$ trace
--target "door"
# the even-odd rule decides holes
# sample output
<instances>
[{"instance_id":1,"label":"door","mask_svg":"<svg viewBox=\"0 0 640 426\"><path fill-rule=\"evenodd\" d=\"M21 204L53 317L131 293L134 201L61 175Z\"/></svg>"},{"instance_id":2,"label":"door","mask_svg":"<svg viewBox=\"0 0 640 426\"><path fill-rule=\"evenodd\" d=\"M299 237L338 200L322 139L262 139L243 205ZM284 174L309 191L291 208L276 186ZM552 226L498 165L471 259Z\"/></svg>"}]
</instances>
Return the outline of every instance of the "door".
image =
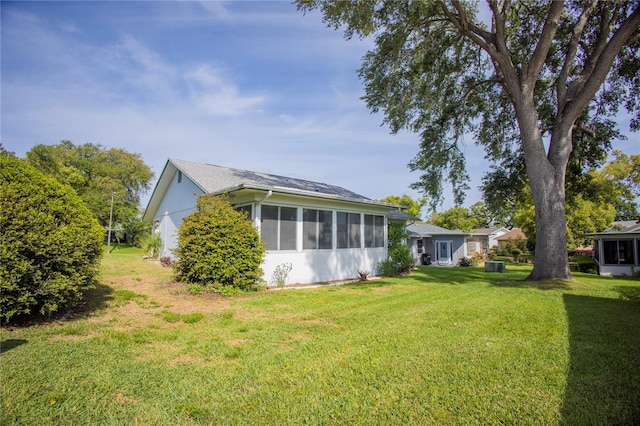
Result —
<instances>
[{"instance_id":1,"label":"door","mask_svg":"<svg viewBox=\"0 0 640 426\"><path fill-rule=\"evenodd\" d=\"M437 263L442 264L451 264L452 241L436 241L436 249Z\"/></svg>"}]
</instances>

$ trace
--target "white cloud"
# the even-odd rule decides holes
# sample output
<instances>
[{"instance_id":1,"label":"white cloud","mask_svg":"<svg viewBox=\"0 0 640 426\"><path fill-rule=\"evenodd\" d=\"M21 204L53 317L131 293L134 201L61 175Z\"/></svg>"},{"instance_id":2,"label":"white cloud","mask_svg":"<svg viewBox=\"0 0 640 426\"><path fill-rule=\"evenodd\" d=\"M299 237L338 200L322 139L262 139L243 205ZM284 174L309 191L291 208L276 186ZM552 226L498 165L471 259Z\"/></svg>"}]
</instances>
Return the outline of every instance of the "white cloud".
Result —
<instances>
[{"instance_id":1,"label":"white cloud","mask_svg":"<svg viewBox=\"0 0 640 426\"><path fill-rule=\"evenodd\" d=\"M197 4L209 14L214 18L223 19L229 19L233 16L226 6L226 2L222 1L208 1L198 1Z\"/></svg>"},{"instance_id":2,"label":"white cloud","mask_svg":"<svg viewBox=\"0 0 640 426\"><path fill-rule=\"evenodd\" d=\"M254 110L265 102L265 96L259 95L241 95L237 86L222 74L224 73L208 65L200 65L194 70L186 73L185 78L190 88L190 98L197 106L208 114L214 116L237 116L250 110Z\"/></svg>"}]
</instances>

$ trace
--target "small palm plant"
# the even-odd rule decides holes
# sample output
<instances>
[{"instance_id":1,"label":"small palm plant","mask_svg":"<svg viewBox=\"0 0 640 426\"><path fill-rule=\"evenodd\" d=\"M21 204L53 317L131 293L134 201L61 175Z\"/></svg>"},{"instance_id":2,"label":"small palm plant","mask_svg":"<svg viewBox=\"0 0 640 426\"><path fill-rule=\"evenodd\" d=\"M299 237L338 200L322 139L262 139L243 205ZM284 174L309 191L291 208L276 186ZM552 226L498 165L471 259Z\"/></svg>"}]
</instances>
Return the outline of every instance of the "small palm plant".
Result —
<instances>
[{"instance_id":1,"label":"small palm plant","mask_svg":"<svg viewBox=\"0 0 640 426\"><path fill-rule=\"evenodd\" d=\"M153 232L144 237L141 245L143 249L148 255L151 259L157 259L159 254L159 250L162 244L162 241L159 233Z\"/></svg>"}]
</instances>

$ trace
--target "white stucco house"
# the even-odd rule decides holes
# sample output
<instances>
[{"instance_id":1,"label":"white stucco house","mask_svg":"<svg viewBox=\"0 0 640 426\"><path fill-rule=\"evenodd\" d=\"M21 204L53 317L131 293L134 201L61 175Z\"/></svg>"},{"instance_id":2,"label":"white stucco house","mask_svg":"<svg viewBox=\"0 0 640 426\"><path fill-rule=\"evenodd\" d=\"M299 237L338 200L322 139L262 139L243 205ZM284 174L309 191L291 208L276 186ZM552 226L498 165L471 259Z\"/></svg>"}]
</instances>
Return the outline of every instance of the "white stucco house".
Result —
<instances>
[{"instance_id":1,"label":"white stucco house","mask_svg":"<svg viewBox=\"0 0 640 426\"><path fill-rule=\"evenodd\" d=\"M169 158L160 176L142 219L152 223L154 231L160 233L163 244L160 255L174 257L172 250L177 246L177 232L185 217L195 210L197 196L204 194L228 194L235 208L247 211L267 248L267 252L263 266L265 279L269 282L277 265L290 263L292 267L287 284L332 281L358 277L358 271L365 270L376 276L379 262L387 258L387 224L401 206L372 200L341 187L311 181Z\"/></svg>"},{"instance_id":2,"label":"white stucco house","mask_svg":"<svg viewBox=\"0 0 640 426\"><path fill-rule=\"evenodd\" d=\"M640 221L619 221L613 223L611 227L604 231L599 233L588 233L587 236L593 237L594 257L598 267L599 275L623 275L632 276L634 271L640 271Z\"/></svg>"}]
</instances>

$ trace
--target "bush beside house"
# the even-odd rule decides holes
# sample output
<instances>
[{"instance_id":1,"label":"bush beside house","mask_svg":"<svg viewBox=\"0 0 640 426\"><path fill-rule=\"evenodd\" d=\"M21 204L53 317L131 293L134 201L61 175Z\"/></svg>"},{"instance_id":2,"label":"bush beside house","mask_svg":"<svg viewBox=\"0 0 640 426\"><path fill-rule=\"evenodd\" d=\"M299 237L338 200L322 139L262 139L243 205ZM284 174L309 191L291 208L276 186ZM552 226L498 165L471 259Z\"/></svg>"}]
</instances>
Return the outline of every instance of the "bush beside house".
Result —
<instances>
[{"instance_id":1,"label":"bush beside house","mask_svg":"<svg viewBox=\"0 0 640 426\"><path fill-rule=\"evenodd\" d=\"M178 244L174 252L179 259L175 265L178 279L188 283L206 286L214 285L234 287L243 290L253 289L262 279L263 273L261 266L265 253L265 248L256 229L245 213L233 209L230 202L225 198L207 194L199 197L197 201L197 211L186 217L178 232Z\"/></svg>"},{"instance_id":2,"label":"bush beside house","mask_svg":"<svg viewBox=\"0 0 640 426\"><path fill-rule=\"evenodd\" d=\"M388 228L389 254L388 259L380 263L379 267L381 275L390 276L394 276L407 273L415 266L415 262L411 255L411 251L407 246L405 242L407 238L407 233L405 229L404 222L390 222Z\"/></svg>"},{"instance_id":3,"label":"bush beside house","mask_svg":"<svg viewBox=\"0 0 640 426\"><path fill-rule=\"evenodd\" d=\"M81 299L83 290L93 287L96 283L103 246L104 230L72 188L46 176L19 158L0 156L0 317L7 321L16 316L37 313L48 315L65 307L71 307Z\"/></svg>"}]
</instances>

